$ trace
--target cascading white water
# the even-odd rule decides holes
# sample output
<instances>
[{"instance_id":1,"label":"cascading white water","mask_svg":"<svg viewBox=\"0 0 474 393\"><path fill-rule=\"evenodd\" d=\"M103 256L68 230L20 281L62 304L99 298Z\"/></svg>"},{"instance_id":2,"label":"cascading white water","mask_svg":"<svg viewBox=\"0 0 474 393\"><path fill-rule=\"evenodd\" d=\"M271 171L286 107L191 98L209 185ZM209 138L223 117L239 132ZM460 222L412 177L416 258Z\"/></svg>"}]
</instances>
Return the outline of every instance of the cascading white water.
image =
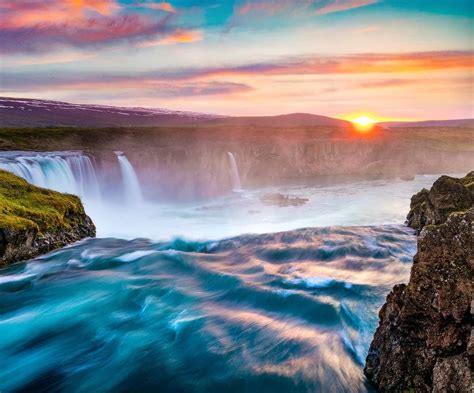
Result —
<instances>
[{"instance_id":1,"label":"cascading white water","mask_svg":"<svg viewBox=\"0 0 474 393\"><path fill-rule=\"evenodd\" d=\"M100 190L95 170L90 158L81 152L36 152L32 153L28 152L5 152L0 154L0 168L11 172L25 179L34 185L55 190L61 192L65 192L88 198L97 199L100 197Z\"/></svg>"},{"instance_id":2,"label":"cascading white water","mask_svg":"<svg viewBox=\"0 0 474 393\"><path fill-rule=\"evenodd\" d=\"M230 172L232 184L232 189L235 191L239 191L242 189L241 186L241 182L237 164L234 154L231 152L227 152L227 155L229 160Z\"/></svg>"},{"instance_id":3,"label":"cascading white water","mask_svg":"<svg viewBox=\"0 0 474 393\"><path fill-rule=\"evenodd\" d=\"M143 196L140 184L137 176L135 171L133 167L125 155L121 152L115 152L117 156L121 171L123 183L125 199L131 204L135 204L139 203L143 201Z\"/></svg>"}]
</instances>

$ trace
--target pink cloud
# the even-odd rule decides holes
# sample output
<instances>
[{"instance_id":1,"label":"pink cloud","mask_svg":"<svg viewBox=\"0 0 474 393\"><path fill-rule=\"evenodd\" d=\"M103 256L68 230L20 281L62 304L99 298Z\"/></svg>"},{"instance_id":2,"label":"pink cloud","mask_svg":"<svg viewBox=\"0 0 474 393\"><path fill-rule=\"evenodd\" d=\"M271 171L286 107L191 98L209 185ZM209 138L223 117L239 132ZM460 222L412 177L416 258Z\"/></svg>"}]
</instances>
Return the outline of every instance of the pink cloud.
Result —
<instances>
[{"instance_id":1,"label":"pink cloud","mask_svg":"<svg viewBox=\"0 0 474 393\"><path fill-rule=\"evenodd\" d=\"M51 0L47 2L40 2L33 0L18 0L13 3L0 5L0 53L27 53L50 52L60 47L70 46L79 48L112 44L128 41L133 43L164 40L168 39L168 43L177 42L193 42L202 38L197 33L193 33L182 27L173 26L172 21L173 14L157 16L148 14L127 12L116 0ZM169 3L153 3L165 10L171 10Z\"/></svg>"},{"instance_id":2,"label":"pink cloud","mask_svg":"<svg viewBox=\"0 0 474 393\"><path fill-rule=\"evenodd\" d=\"M317 9L316 14L320 15L332 13L339 12L371 5L379 2L379 0L332 0L327 2L327 5Z\"/></svg>"},{"instance_id":3,"label":"pink cloud","mask_svg":"<svg viewBox=\"0 0 474 393\"><path fill-rule=\"evenodd\" d=\"M19 0L6 4L0 5L0 25L4 28L33 27L39 24L45 24L70 23L75 22L80 23L85 21L88 17L95 15L109 16L121 9L121 6L114 0L50 0L47 2L41 2L29 0Z\"/></svg>"}]
</instances>

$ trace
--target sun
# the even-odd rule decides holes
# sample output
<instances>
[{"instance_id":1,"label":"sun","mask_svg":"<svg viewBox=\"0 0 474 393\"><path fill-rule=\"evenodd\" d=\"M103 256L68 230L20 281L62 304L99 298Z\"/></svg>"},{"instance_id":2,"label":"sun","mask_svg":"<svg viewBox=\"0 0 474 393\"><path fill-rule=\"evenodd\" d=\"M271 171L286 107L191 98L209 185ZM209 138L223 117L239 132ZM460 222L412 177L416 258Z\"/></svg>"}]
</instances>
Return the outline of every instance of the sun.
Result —
<instances>
[{"instance_id":1,"label":"sun","mask_svg":"<svg viewBox=\"0 0 474 393\"><path fill-rule=\"evenodd\" d=\"M365 133L369 132L373 129L377 122L376 120L369 116L365 115L360 115L360 116L353 118L350 120L353 124L356 130L360 132Z\"/></svg>"}]
</instances>

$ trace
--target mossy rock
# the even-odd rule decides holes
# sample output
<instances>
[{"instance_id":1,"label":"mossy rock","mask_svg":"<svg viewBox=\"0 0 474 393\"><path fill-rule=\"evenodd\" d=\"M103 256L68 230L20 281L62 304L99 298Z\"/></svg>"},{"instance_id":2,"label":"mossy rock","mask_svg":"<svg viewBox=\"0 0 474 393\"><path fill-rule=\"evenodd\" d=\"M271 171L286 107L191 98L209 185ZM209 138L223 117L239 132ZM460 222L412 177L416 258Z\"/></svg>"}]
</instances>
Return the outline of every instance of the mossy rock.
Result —
<instances>
[{"instance_id":1,"label":"mossy rock","mask_svg":"<svg viewBox=\"0 0 474 393\"><path fill-rule=\"evenodd\" d=\"M81 201L77 196L61 193L31 185L27 181L8 172L0 170L0 264L6 264L30 258L87 237L95 236L95 226L85 212Z\"/></svg>"}]
</instances>

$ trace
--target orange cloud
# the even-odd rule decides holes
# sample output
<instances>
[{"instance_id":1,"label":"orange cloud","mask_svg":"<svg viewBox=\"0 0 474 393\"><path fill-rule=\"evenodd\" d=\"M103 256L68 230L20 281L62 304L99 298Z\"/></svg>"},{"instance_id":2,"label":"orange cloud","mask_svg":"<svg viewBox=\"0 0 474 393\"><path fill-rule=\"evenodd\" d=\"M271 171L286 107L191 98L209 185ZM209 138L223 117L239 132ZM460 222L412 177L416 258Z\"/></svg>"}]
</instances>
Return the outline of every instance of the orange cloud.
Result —
<instances>
[{"instance_id":1,"label":"orange cloud","mask_svg":"<svg viewBox=\"0 0 474 393\"><path fill-rule=\"evenodd\" d=\"M159 3L145 3L140 5L141 7L156 10L160 10L172 13L176 13L176 10L170 3L166 2L161 2Z\"/></svg>"},{"instance_id":2,"label":"orange cloud","mask_svg":"<svg viewBox=\"0 0 474 393\"><path fill-rule=\"evenodd\" d=\"M97 12L103 15L109 15L113 12L121 8L119 4L114 0L66 0L65 3L69 3L72 7L82 12L86 10L92 10Z\"/></svg>"},{"instance_id":3,"label":"orange cloud","mask_svg":"<svg viewBox=\"0 0 474 393\"><path fill-rule=\"evenodd\" d=\"M137 47L145 48L160 45L167 45L177 43L189 43L196 42L202 40L203 35L200 31L192 30L177 29L168 35L158 39L142 42L137 45Z\"/></svg>"}]
</instances>

